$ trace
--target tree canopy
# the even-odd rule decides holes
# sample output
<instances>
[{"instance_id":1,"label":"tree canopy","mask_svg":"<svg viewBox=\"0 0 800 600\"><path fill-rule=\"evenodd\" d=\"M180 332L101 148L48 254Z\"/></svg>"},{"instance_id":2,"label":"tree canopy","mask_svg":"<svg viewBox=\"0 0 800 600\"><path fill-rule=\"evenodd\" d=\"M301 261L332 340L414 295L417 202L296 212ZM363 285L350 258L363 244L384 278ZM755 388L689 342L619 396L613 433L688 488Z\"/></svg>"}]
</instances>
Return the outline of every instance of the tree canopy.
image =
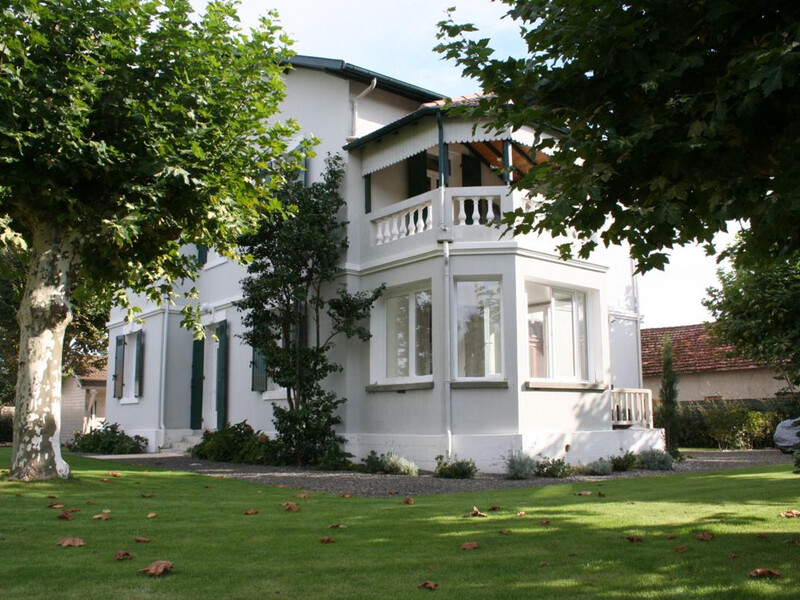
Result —
<instances>
[{"instance_id":1,"label":"tree canopy","mask_svg":"<svg viewBox=\"0 0 800 600\"><path fill-rule=\"evenodd\" d=\"M19 0L1 3L0 26L0 239L29 249L29 270L19 312L21 335L12 478L37 479L69 474L57 444L63 331L71 319L70 299L76 286L124 301L126 288L160 301L173 292L173 282L194 276L197 261L179 251L187 243L211 245L228 256L235 255L238 236L254 227L264 210L274 208L269 189L283 180L279 159L295 126L271 120L283 98L283 78L289 43L272 19L264 19L248 34L241 32L232 0L210 2L203 17L194 19L188 0ZM268 171L270 177L255 177L259 169Z\"/></svg>"},{"instance_id":2,"label":"tree canopy","mask_svg":"<svg viewBox=\"0 0 800 600\"><path fill-rule=\"evenodd\" d=\"M474 25L457 23L454 16L440 24L440 52L459 63L465 75L475 78L487 93L476 107L461 109L477 116L489 116L495 128L533 124L538 130L537 148L551 155L513 185L547 198L534 212L511 214L504 222L516 232L574 229L584 241L579 254L586 257L597 244L590 237L597 231L605 244L628 242L641 271L664 267L670 247L698 242L710 248L715 233L726 230L728 221L739 221L745 226L743 252L750 257L788 255L800 248L800 92L800 4L791 0L768 2L732 2L728 0L645 0L628 4L596 0L504 0L528 47L527 56L495 59L490 40L476 37Z\"/></svg>"}]
</instances>

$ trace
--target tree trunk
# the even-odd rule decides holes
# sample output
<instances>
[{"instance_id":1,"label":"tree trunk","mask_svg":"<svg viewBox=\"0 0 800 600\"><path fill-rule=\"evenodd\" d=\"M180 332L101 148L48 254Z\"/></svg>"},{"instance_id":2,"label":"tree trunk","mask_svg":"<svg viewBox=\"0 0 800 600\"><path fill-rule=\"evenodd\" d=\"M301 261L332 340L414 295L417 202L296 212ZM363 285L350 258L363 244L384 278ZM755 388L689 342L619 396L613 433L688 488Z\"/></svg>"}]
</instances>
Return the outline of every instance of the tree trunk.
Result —
<instances>
[{"instance_id":1,"label":"tree trunk","mask_svg":"<svg viewBox=\"0 0 800 600\"><path fill-rule=\"evenodd\" d=\"M62 458L60 448L62 357L64 332L72 317L69 295L70 272L76 258L73 237L53 225L35 224L25 291L17 314L20 330L20 343L19 366L16 388L16 409L14 421L12 464L9 478L22 481L46 480L58 477L67 478L70 474L69 466Z\"/></svg>"}]
</instances>

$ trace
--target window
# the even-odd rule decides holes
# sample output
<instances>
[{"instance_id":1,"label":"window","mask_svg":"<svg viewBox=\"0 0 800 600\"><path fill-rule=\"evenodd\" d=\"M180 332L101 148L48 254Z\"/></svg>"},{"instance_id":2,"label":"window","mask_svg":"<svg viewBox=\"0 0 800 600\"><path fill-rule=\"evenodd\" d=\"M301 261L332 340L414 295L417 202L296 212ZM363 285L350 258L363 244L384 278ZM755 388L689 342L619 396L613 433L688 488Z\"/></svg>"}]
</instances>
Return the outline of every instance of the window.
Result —
<instances>
[{"instance_id":1,"label":"window","mask_svg":"<svg viewBox=\"0 0 800 600\"><path fill-rule=\"evenodd\" d=\"M251 390L262 393L262 398L272 400L286 397L286 388L279 386L271 379L267 376L267 366L266 357L258 349L252 348L251 375Z\"/></svg>"},{"instance_id":2,"label":"window","mask_svg":"<svg viewBox=\"0 0 800 600\"><path fill-rule=\"evenodd\" d=\"M431 291L427 289L388 297L385 301L386 317L386 379L392 379L430 376L432 372L432 318Z\"/></svg>"},{"instance_id":3,"label":"window","mask_svg":"<svg viewBox=\"0 0 800 600\"><path fill-rule=\"evenodd\" d=\"M528 303L528 323L529 377L541 379L587 380L587 353L586 298L584 293L571 290L564 290L529 282L526 287Z\"/></svg>"},{"instance_id":4,"label":"window","mask_svg":"<svg viewBox=\"0 0 800 600\"><path fill-rule=\"evenodd\" d=\"M458 377L489 377L502 375L500 281L459 281L456 285L457 299Z\"/></svg>"},{"instance_id":5,"label":"window","mask_svg":"<svg viewBox=\"0 0 800 600\"><path fill-rule=\"evenodd\" d=\"M115 342L114 368L112 377L113 383L113 398L138 398L142 395L143 387L143 362L144 340L143 332L140 330L131 334L116 336ZM129 344L133 345L134 350L133 354L126 357L126 348ZM128 381L125 380L127 372Z\"/></svg>"}]
</instances>

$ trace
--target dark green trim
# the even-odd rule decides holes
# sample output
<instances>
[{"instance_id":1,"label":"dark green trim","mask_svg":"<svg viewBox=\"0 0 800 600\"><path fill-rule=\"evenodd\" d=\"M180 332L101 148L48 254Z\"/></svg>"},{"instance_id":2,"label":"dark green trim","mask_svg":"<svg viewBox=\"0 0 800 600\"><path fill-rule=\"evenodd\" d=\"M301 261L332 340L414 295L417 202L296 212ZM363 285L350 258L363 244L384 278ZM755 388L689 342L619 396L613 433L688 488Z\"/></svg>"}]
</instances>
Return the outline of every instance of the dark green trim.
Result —
<instances>
[{"instance_id":1,"label":"dark green trim","mask_svg":"<svg viewBox=\"0 0 800 600\"><path fill-rule=\"evenodd\" d=\"M197 246L197 259L200 266L206 265L207 260L207 256L208 250L207 246L201 244Z\"/></svg>"},{"instance_id":2,"label":"dark green trim","mask_svg":"<svg viewBox=\"0 0 800 600\"><path fill-rule=\"evenodd\" d=\"M364 206L365 214L369 214L371 211L371 174L363 175L364 181Z\"/></svg>"},{"instance_id":3,"label":"dark green trim","mask_svg":"<svg viewBox=\"0 0 800 600\"><path fill-rule=\"evenodd\" d=\"M442 110L438 107L424 107L373 132L357 139L343 146L343 149L348 151L356 149L398 130L407 125L426 117L438 114Z\"/></svg>"},{"instance_id":4,"label":"dark green trim","mask_svg":"<svg viewBox=\"0 0 800 600\"><path fill-rule=\"evenodd\" d=\"M450 170L448 146L444 140L444 132L443 117L440 110L437 114L438 140L439 160L439 185L446 188L449 184L450 175L449 170Z\"/></svg>"},{"instance_id":5,"label":"dark green trim","mask_svg":"<svg viewBox=\"0 0 800 600\"><path fill-rule=\"evenodd\" d=\"M123 394L124 378L124 365L125 343L125 335L120 335L115 338L114 372L112 376L113 382L113 398L122 398Z\"/></svg>"},{"instance_id":6,"label":"dark green trim","mask_svg":"<svg viewBox=\"0 0 800 600\"><path fill-rule=\"evenodd\" d=\"M524 158L530 162L532 166L535 164L534 159L526 152L522 146L512 140L511 142L514 150Z\"/></svg>"},{"instance_id":7,"label":"dark green trim","mask_svg":"<svg viewBox=\"0 0 800 600\"><path fill-rule=\"evenodd\" d=\"M217 429L222 429L228 421L227 409L228 404L228 334L226 320L216 324L215 333L217 339L216 394Z\"/></svg>"},{"instance_id":8,"label":"dark green trim","mask_svg":"<svg viewBox=\"0 0 800 600\"><path fill-rule=\"evenodd\" d=\"M134 387L134 397L138 398L142 395L143 375L143 333L140 329L136 334L135 349L136 353L135 358Z\"/></svg>"},{"instance_id":9,"label":"dark green trim","mask_svg":"<svg viewBox=\"0 0 800 600\"><path fill-rule=\"evenodd\" d=\"M205 340L193 340L192 353L191 380L190 381L190 428L194 430L198 430L202 428L203 383L204 375L204 358Z\"/></svg>"}]
</instances>

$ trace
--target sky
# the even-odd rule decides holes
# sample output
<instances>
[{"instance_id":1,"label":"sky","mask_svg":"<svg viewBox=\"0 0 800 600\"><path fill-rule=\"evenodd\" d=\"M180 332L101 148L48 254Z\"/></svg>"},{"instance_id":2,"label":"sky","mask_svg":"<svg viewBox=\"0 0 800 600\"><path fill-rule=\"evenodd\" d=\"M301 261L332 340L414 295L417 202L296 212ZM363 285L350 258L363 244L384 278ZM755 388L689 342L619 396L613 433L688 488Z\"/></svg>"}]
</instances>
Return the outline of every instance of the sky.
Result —
<instances>
[{"instance_id":1,"label":"sky","mask_svg":"<svg viewBox=\"0 0 800 600\"><path fill-rule=\"evenodd\" d=\"M242 0L239 11L243 26L248 28L256 25L259 18L271 9L277 10L283 28L295 42L292 48L299 54L338 59L452 97L479 91L476 83L462 78L459 68L452 62L445 61L435 52L437 23L445 19L447 7L456 6L455 21L476 23L483 37L491 38L496 57L519 56L525 51L518 27L508 18L503 18L507 7L502 3L485 0ZM716 274L718 266L714 257L708 257L701 248L687 247L674 250L665 271L648 273L639 280L640 306L644 328L692 324L709 320L710 316L701 303L708 287L717 284ZM190 0L195 9L202 11L207 0ZM733 238L729 234L718 237L722 247Z\"/></svg>"}]
</instances>

